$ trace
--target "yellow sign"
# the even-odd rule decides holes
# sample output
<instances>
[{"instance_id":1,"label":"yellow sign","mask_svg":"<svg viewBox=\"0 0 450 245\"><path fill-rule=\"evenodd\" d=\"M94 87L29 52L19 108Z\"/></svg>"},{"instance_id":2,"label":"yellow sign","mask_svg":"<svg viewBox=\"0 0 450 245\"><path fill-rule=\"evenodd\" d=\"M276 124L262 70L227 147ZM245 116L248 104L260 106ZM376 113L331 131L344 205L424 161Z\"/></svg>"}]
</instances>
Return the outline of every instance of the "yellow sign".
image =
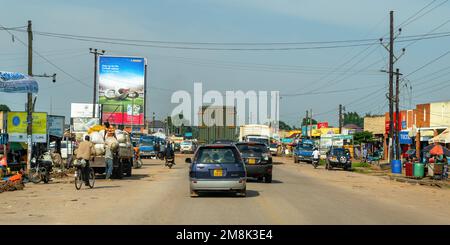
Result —
<instances>
[{"instance_id":1,"label":"yellow sign","mask_svg":"<svg viewBox=\"0 0 450 245\"><path fill-rule=\"evenodd\" d=\"M320 130L319 128L320 133L321 134L317 136L324 135L335 134L339 134L339 128L321 128Z\"/></svg>"},{"instance_id":2,"label":"yellow sign","mask_svg":"<svg viewBox=\"0 0 450 245\"><path fill-rule=\"evenodd\" d=\"M7 121L7 131L9 135L9 142L27 142L27 112L8 112ZM33 123L32 128L33 138L33 142L45 143L47 135L47 113L42 113L34 112L32 115L32 121Z\"/></svg>"}]
</instances>

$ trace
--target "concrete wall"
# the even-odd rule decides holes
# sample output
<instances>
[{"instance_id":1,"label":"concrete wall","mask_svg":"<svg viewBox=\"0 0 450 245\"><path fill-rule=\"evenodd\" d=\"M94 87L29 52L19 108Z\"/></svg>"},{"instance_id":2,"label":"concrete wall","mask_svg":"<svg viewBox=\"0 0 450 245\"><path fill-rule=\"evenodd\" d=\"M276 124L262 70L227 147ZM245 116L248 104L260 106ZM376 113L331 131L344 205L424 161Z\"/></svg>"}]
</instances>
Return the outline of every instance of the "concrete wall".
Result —
<instances>
[{"instance_id":1,"label":"concrete wall","mask_svg":"<svg viewBox=\"0 0 450 245\"><path fill-rule=\"evenodd\" d=\"M416 105L416 109L414 111L414 124L415 124L417 128L428 127L430 127L430 104L418 104L420 105Z\"/></svg>"},{"instance_id":2,"label":"concrete wall","mask_svg":"<svg viewBox=\"0 0 450 245\"><path fill-rule=\"evenodd\" d=\"M446 101L448 102L444 102L430 103L430 125L431 127L440 126L446 126L450 127L450 101Z\"/></svg>"},{"instance_id":3,"label":"concrete wall","mask_svg":"<svg viewBox=\"0 0 450 245\"><path fill-rule=\"evenodd\" d=\"M373 133L374 134L384 134L385 130L385 116L376 116L372 117L365 117L364 120L364 131L368 131Z\"/></svg>"}]
</instances>

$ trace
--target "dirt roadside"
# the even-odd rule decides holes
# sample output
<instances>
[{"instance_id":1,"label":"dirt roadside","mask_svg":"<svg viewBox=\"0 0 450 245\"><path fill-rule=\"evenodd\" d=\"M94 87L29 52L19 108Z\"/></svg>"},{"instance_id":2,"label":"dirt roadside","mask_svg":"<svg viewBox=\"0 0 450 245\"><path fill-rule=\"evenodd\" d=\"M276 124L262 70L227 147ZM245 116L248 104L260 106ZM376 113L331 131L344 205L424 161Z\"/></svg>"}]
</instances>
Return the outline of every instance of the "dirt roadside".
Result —
<instances>
[{"instance_id":1,"label":"dirt roadside","mask_svg":"<svg viewBox=\"0 0 450 245\"><path fill-rule=\"evenodd\" d=\"M299 171L310 176L334 185L338 188L349 190L359 193L369 194L378 199L382 199L388 202L407 204L414 207L421 206L425 208L429 208L435 210L441 210L445 213L450 214L450 189L444 188L416 185L394 181L385 176L374 176L353 172L349 172L337 169L329 171L322 166L315 169L309 164L303 163L297 164L293 163L293 159L285 157L275 157L274 161L282 164L293 171Z\"/></svg>"}]
</instances>

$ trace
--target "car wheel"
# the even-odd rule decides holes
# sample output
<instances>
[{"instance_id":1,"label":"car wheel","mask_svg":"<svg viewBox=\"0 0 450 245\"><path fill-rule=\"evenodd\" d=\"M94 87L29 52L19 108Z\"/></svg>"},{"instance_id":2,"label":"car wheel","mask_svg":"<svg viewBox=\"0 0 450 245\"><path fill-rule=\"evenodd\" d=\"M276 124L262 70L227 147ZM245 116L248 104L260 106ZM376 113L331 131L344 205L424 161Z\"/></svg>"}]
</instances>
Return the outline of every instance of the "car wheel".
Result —
<instances>
[{"instance_id":1,"label":"car wheel","mask_svg":"<svg viewBox=\"0 0 450 245\"><path fill-rule=\"evenodd\" d=\"M199 195L197 191L191 190L190 193L190 197L198 197Z\"/></svg>"},{"instance_id":2,"label":"car wheel","mask_svg":"<svg viewBox=\"0 0 450 245\"><path fill-rule=\"evenodd\" d=\"M264 179L265 179L265 183L272 183L272 174L268 175L266 175Z\"/></svg>"},{"instance_id":3,"label":"car wheel","mask_svg":"<svg viewBox=\"0 0 450 245\"><path fill-rule=\"evenodd\" d=\"M239 196L242 197L246 197L246 188L242 189L244 190L239 191Z\"/></svg>"},{"instance_id":4,"label":"car wheel","mask_svg":"<svg viewBox=\"0 0 450 245\"><path fill-rule=\"evenodd\" d=\"M265 177L258 177L257 180L258 182L262 182L264 178Z\"/></svg>"},{"instance_id":5,"label":"car wheel","mask_svg":"<svg viewBox=\"0 0 450 245\"><path fill-rule=\"evenodd\" d=\"M298 157L294 157L294 163L299 163L298 159L296 158Z\"/></svg>"}]
</instances>

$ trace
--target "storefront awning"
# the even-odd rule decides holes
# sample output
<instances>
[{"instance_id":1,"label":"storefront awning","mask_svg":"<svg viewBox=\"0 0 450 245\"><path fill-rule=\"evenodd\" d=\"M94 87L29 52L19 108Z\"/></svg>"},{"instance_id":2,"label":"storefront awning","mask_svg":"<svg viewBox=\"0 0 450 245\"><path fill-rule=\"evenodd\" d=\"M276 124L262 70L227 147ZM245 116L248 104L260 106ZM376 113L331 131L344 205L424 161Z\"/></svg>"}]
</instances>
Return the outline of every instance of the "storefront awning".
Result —
<instances>
[{"instance_id":1,"label":"storefront awning","mask_svg":"<svg viewBox=\"0 0 450 245\"><path fill-rule=\"evenodd\" d=\"M433 143L437 142L445 144L450 143L450 129L446 129L446 130L442 132L442 133L435 137L430 140L429 139L429 143Z\"/></svg>"}]
</instances>

